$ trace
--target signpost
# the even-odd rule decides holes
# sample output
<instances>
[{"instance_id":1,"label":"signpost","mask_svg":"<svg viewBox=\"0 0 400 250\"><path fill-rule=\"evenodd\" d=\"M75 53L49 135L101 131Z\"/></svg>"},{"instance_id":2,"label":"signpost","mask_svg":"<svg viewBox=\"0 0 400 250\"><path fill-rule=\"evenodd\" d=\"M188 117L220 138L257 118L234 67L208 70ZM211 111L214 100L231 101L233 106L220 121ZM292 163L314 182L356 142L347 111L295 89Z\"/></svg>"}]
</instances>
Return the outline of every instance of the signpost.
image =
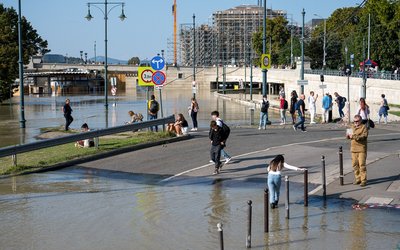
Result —
<instances>
[{"instance_id":1,"label":"signpost","mask_svg":"<svg viewBox=\"0 0 400 250\"><path fill-rule=\"evenodd\" d=\"M152 82L157 86L163 85L164 84L166 79L166 75L161 71L157 71L153 73L152 78Z\"/></svg>"},{"instance_id":2,"label":"signpost","mask_svg":"<svg viewBox=\"0 0 400 250\"><path fill-rule=\"evenodd\" d=\"M270 54L262 54L261 59L261 69L270 69L271 67L271 59Z\"/></svg>"},{"instance_id":3,"label":"signpost","mask_svg":"<svg viewBox=\"0 0 400 250\"><path fill-rule=\"evenodd\" d=\"M297 80L297 84L300 85L308 85L308 80Z\"/></svg>"},{"instance_id":4,"label":"signpost","mask_svg":"<svg viewBox=\"0 0 400 250\"><path fill-rule=\"evenodd\" d=\"M152 82L152 78L154 71L151 67L139 67L138 70L138 85L144 87L150 87L154 86L154 83Z\"/></svg>"},{"instance_id":5,"label":"signpost","mask_svg":"<svg viewBox=\"0 0 400 250\"><path fill-rule=\"evenodd\" d=\"M156 56L152 58L151 63L151 67L155 70L157 71L162 70L165 66L165 62L164 58L159 56Z\"/></svg>"},{"instance_id":6,"label":"signpost","mask_svg":"<svg viewBox=\"0 0 400 250\"><path fill-rule=\"evenodd\" d=\"M159 90L159 98L160 104L161 118L163 118L163 111L162 92L162 88L166 80L166 74L162 71L160 70L163 70L165 66L165 59L160 56L156 56L152 58L151 63L152 73L151 78L151 82L154 84L155 88ZM163 126L163 130L165 130L165 126Z\"/></svg>"}]
</instances>

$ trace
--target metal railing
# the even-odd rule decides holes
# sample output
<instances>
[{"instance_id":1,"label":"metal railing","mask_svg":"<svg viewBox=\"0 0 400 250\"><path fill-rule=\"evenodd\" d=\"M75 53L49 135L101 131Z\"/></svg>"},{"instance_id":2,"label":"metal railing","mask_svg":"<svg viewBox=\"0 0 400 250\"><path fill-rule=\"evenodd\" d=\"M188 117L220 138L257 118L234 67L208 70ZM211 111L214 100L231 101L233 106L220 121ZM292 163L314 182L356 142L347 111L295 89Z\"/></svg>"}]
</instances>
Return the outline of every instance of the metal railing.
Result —
<instances>
[{"instance_id":1,"label":"metal railing","mask_svg":"<svg viewBox=\"0 0 400 250\"><path fill-rule=\"evenodd\" d=\"M93 138L97 138L103 136L125 132L148 128L154 126L158 126L173 122L175 121L175 117L172 115L165 118L124 125L115 127L97 130L85 132L80 133L58 138L48 139L46 140L19 145L2 148L0 148L0 157L13 156L14 165L16 162L16 155L19 154L36 150L56 146L87 139Z\"/></svg>"},{"instance_id":2,"label":"metal railing","mask_svg":"<svg viewBox=\"0 0 400 250\"><path fill-rule=\"evenodd\" d=\"M369 78L375 79L392 80L400 80L400 74L393 74L389 72L366 72L366 77ZM326 71L320 70L305 70L304 73L307 74L313 74L320 75L322 74L328 76L346 76L344 72L339 70L324 70ZM361 78L363 77L363 73L361 72L352 72L351 77Z\"/></svg>"}]
</instances>

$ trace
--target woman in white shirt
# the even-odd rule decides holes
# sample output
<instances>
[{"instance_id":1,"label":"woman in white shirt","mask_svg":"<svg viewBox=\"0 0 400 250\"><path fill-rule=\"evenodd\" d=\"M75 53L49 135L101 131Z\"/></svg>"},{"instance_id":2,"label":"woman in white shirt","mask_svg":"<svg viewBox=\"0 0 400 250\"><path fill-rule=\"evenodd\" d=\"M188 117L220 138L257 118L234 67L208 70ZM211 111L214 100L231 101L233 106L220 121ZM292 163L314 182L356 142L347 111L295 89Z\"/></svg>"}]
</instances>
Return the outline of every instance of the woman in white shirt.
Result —
<instances>
[{"instance_id":1,"label":"woman in white shirt","mask_svg":"<svg viewBox=\"0 0 400 250\"><path fill-rule=\"evenodd\" d=\"M360 115L362 120L362 124L367 124L369 117L370 112L369 107L366 103L364 98L360 98L360 105L356 113L356 114Z\"/></svg>"},{"instance_id":2,"label":"woman in white shirt","mask_svg":"<svg viewBox=\"0 0 400 250\"><path fill-rule=\"evenodd\" d=\"M308 100L309 104L310 120L310 124L315 124L315 120L314 122L316 111L316 102L318 98L318 93L314 98L314 91L311 91Z\"/></svg>"},{"instance_id":3,"label":"woman in white shirt","mask_svg":"<svg viewBox=\"0 0 400 250\"><path fill-rule=\"evenodd\" d=\"M306 169L293 166L292 166L286 163L285 162L283 155L277 155L270 163L267 169L268 175L268 180L267 182L270 195L269 197L270 203L271 208L273 209L278 207L279 198L281 182L281 171L284 167L291 170L299 171L303 171Z\"/></svg>"}]
</instances>

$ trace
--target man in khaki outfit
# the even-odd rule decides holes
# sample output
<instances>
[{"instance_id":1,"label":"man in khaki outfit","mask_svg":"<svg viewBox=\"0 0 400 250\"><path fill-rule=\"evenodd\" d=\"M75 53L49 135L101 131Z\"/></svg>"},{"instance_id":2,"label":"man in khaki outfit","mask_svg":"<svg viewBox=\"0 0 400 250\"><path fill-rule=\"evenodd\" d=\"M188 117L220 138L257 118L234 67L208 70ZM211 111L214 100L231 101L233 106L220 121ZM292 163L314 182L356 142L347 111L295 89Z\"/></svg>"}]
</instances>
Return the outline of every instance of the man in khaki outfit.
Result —
<instances>
[{"instance_id":1,"label":"man in khaki outfit","mask_svg":"<svg viewBox=\"0 0 400 250\"><path fill-rule=\"evenodd\" d=\"M355 178L353 184L356 185L360 184L362 187L366 185L367 181L366 161L367 153L367 146L368 130L366 126L361 123L363 121L359 115L354 115L354 125L352 125L352 133L347 133L347 138L351 140L351 148L350 148L352 155L352 164L354 172Z\"/></svg>"}]
</instances>

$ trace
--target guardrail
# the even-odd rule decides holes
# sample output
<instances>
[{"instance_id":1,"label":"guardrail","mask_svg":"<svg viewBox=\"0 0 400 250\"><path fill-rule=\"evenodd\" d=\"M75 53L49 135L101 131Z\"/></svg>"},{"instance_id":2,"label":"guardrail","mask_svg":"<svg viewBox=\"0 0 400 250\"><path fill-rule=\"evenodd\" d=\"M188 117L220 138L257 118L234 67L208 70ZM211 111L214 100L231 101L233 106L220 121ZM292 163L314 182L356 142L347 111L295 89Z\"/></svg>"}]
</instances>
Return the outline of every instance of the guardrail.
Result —
<instances>
[{"instance_id":1,"label":"guardrail","mask_svg":"<svg viewBox=\"0 0 400 250\"><path fill-rule=\"evenodd\" d=\"M13 161L16 166L16 155L19 154L36 150L56 146L87 139L93 138L97 138L103 136L125 132L157 126L167 124L175 121L175 117L172 115L165 118L124 125L115 127L98 130L90 131L58 138L51 139L19 145L2 148L0 150L0 157L13 156Z\"/></svg>"},{"instance_id":2,"label":"guardrail","mask_svg":"<svg viewBox=\"0 0 400 250\"><path fill-rule=\"evenodd\" d=\"M369 78L377 79L390 80L400 80L400 74L394 74L387 72L366 72L366 77ZM305 70L304 73L307 74L313 74L320 75L322 74L328 76L346 76L344 72L339 70L324 70L326 71L320 70ZM361 78L363 77L363 73L361 72L352 72L351 77Z\"/></svg>"}]
</instances>

